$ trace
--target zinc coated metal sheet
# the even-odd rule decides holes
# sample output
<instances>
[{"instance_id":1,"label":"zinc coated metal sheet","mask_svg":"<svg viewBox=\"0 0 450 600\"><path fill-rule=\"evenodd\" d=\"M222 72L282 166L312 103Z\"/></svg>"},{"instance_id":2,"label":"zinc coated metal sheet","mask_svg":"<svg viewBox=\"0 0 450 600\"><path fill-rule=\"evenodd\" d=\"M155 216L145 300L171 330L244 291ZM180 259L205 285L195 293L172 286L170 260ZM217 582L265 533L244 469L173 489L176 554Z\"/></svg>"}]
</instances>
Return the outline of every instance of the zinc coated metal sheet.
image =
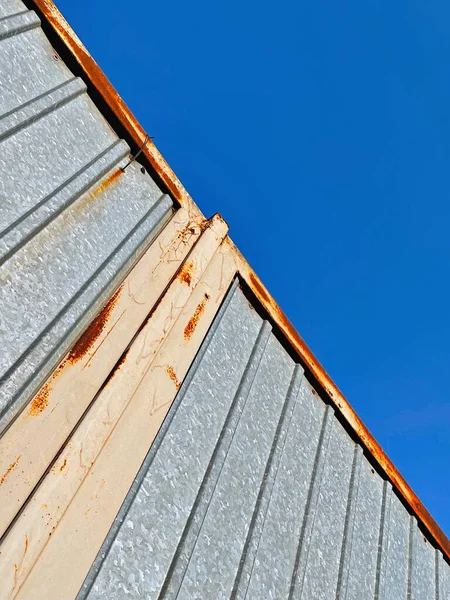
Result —
<instances>
[{"instance_id":1,"label":"zinc coated metal sheet","mask_svg":"<svg viewBox=\"0 0 450 600\"><path fill-rule=\"evenodd\" d=\"M11 15L17 14L25 9L23 3L19 0L2 0L0 7L0 19Z\"/></svg>"},{"instance_id":2,"label":"zinc coated metal sheet","mask_svg":"<svg viewBox=\"0 0 450 600\"><path fill-rule=\"evenodd\" d=\"M424 537L415 521L334 415L333 409L325 404L271 331L270 325L256 313L239 287L232 291L225 307L217 317L153 447L150 452L77 599L129 598L170 599L245 598L321 600L344 599L448 600L449 567L441 555Z\"/></svg>"},{"instance_id":3,"label":"zinc coated metal sheet","mask_svg":"<svg viewBox=\"0 0 450 600\"><path fill-rule=\"evenodd\" d=\"M0 3L0 229L0 345L0 427L6 425L41 384L150 243L172 213L172 201L136 162L123 170L129 159L129 146L118 138L88 96L84 82L74 77L55 52L41 29L38 16L18 1L10 0Z\"/></svg>"}]
</instances>

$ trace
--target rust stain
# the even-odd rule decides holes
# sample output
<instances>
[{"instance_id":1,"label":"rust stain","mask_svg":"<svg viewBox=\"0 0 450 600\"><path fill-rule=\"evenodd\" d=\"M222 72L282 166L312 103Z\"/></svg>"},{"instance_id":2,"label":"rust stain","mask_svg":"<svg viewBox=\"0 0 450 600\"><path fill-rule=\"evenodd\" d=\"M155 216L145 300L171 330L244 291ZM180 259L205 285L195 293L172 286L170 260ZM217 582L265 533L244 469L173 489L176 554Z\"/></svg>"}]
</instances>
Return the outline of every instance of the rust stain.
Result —
<instances>
[{"instance_id":1,"label":"rust stain","mask_svg":"<svg viewBox=\"0 0 450 600\"><path fill-rule=\"evenodd\" d=\"M25 555L28 549L28 537L27 535L25 539L24 549L24 553Z\"/></svg>"},{"instance_id":2,"label":"rust stain","mask_svg":"<svg viewBox=\"0 0 450 600\"><path fill-rule=\"evenodd\" d=\"M181 385L180 381L178 379L174 370L172 366L168 365L166 368L166 370L170 378L174 383L177 389L179 389Z\"/></svg>"},{"instance_id":3,"label":"rust stain","mask_svg":"<svg viewBox=\"0 0 450 600\"><path fill-rule=\"evenodd\" d=\"M122 290L122 285L111 298L99 314L92 322L76 343L69 353L67 359L72 364L82 359L92 347L105 328L108 319L115 305Z\"/></svg>"},{"instance_id":4,"label":"rust stain","mask_svg":"<svg viewBox=\"0 0 450 600\"><path fill-rule=\"evenodd\" d=\"M206 292L202 301L198 305L195 310L194 314L189 321L184 330L184 338L188 341L192 336L196 328L200 318L204 311L206 304L210 297Z\"/></svg>"},{"instance_id":5,"label":"rust stain","mask_svg":"<svg viewBox=\"0 0 450 600\"><path fill-rule=\"evenodd\" d=\"M52 390L50 383L46 383L34 398L30 405L30 407L27 414L31 416L37 416L43 412L47 407L49 403L49 397Z\"/></svg>"},{"instance_id":6,"label":"rust stain","mask_svg":"<svg viewBox=\"0 0 450 600\"><path fill-rule=\"evenodd\" d=\"M64 459L64 461L60 468L61 473L65 468L67 464L67 459Z\"/></svg>"},{"instance_id":7,"label":"rust stain","mask_svg":"<svg viewBox=\"0 0 450 600\"><path fill-rule=\"evenodd\" d=\"M21 457L21 455L19 455L14 462L11 463L5 472L0 479L0 487L4 483L9 474L14 470L18 463Z\"/></svg>"},{"instance_id":8,"label":"rust stain","mask_svg":"<svg viewBox=\"0 0 450 600\"><path fill-rule=\"evenodd\" d=\"M89 198L90 200L94 199L104 191L118 180L125 172L120 167L116 169L92 191L89 194Z\"/></svg>"},{"instance_id":9,"label":"rust stain","mask_svg":"<svg viewBox=\"0 0 450 600\"><path fill-rule=\"evenodd\" d=\"M178 279L190 287L192 279L192 274L194 267L193 263L192 262L188 262L184 264L183 264L177 276L177 280Z\"/></svg>"},{"instance_id":10,"label":"rust stain","mask_svg":"<svg viewBox=\"0 0 450 600\"><path fill-rule=\"evenodd\" d=\"M14 584L12 588L12 590L13 592L17 585L17 575L19 568L17 564L15 562L14 567Z\"/></svg>"}]
</instances>

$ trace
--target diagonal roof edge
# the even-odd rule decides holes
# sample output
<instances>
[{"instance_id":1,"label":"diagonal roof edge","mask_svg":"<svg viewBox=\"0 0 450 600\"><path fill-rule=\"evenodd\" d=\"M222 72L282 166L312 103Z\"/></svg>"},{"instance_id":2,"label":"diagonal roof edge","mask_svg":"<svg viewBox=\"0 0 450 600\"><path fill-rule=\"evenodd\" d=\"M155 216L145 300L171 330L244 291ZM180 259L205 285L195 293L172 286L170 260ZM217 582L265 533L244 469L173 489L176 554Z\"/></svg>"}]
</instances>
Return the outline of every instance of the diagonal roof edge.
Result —
<instances>
[{"instance_id":1,"label":"diagonal roof edge","mask_svg":"<svg viewBox=\"0 0 450 600\"><path fill-rule=\"evenodd\" d=\"M269 318L291 347L305 368L319 385L325 398L334 408L348 428L370 456L379 470L392 484L397 493L411 512L418 520L422 528L450 563L450 541L441 529L356 413L280 308L256 274L231 240L227 237L227 242L234 253L238 270L242 279L260 303ZM147 137L146 133L55 5L52 0L24 0L26 4L37 12L52 43L65 51L71 58L72 66L77 65L79 73L101 104L99 109L112 115L122 134L134 149L143 148L143 155L174 200L188 211L191 218L201 223L206 221L202 213L151 140L146 141Z\"/></svg>"}]
</instances>

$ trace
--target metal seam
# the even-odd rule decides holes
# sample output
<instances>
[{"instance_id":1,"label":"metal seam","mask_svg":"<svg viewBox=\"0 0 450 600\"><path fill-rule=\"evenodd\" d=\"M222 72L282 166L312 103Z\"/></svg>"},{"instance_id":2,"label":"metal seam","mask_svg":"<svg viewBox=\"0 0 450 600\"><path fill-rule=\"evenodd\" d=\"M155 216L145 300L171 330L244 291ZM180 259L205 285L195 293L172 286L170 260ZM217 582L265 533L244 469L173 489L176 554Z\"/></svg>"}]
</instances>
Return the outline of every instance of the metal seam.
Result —
<instances>
[{"instance_id":1,"label":"metal seam","mask_svg":"<svg viewBox=\"0 0 450 600\"><path fill-rule=\"evenodd\" d=\"M251 390L271 332L271 325L264 320L232 402L207 468L186 524L162 586L158 596L158 600L176 599L187 571L198 540L196 533L200 531L208 510L209 505L224 465L236 431L240 416L244 408ZM172 590L170 589L177 571L178 566L179 577ZM219 453L224 450L220 462L215 460ZM184 553L184 564L180 566L179 562Z\"/></svg>"},{"instance_id":2,"label":"metal seam","mask_svg":"<svg viewBox=\"0 0 450 600\"><path fill-rule=\"evenodd\" d=\"M408 551L408 562L407 585L407 600L412 600L412 577L413 557L413 553L414 549L413 545L414 531L414 517L410 514L409 521L409 528Z\"/></svg>"},{"instance_id":3,"label":"metal seam","mask_svg":"<svg viewBox=\"0 0 450 600\"><path fill-rule=\"evenodd\" d=\"M440 600L440 565L439 567L440 560L439 562L440 553L438 549L435 549L435 600Z\"/></svg>"},{"instance_id":4,"label":"metal seam","mask_svg":"<svg viewBox=\"0 0 450 600\"><path fill-rule=\"evenodd\" d=\"M340 557L340 563L337 583L336 596L336 600L344 600L347 596L347 590L350 567L355 520L356 505L358 501L363 453L362 448L355 442L353 460L347 500L347 508L345 518L343 536Z\"/></svg>"},{"instance_id":5,"label":"metal seam","mask_svg":"<svg viewBox=\"0 0 450 600\"><path fill-rule=\"evenodd\" d=\"M391 507L392 489L390 484L388 481L384 481L383 490L379 536L377 559L376 578L374 600L380 600L384 597L385 585L385 577L388 546L388 541L390 522L390 513Z\"/></svg>"},{"instance_id":6,"label":"metal seam","mask_svg":"<svg viewBox=\"0 0 450 600\"><path fill-rule=\"evenodd\" d=\"M329 405L327 405L324 413L321 430L318 442L312 475L309 487L308 494L302 526L296 553L289 593L288 600L292 600L299 585L300 597L303 587L310 545L308 540L305 551L305 540L311 537L315 521L318 498L320 490L322 477L329 445L334 414L333 408Z\"/></svg>"},{"instance_id":7,"label":"metal seam","mask_svg":"<svg viewBox=\"0 0 450 600\"><path fill-rule=\"evenodd\" d=\"M245 598L261 536L264 520L256 537L255 533L258 517L263 514L265 519L269 505L273 489L291 422L295 404L303 376L303 368L297 364L294 368L290 384L275 433L253 513L235 580L230 597L232 599L236 598L239 590L245 565L249 556L250 547L253 541L255 546L252 553L253 559L245 588L242 592Z\"/></svg>"}]
</instances>

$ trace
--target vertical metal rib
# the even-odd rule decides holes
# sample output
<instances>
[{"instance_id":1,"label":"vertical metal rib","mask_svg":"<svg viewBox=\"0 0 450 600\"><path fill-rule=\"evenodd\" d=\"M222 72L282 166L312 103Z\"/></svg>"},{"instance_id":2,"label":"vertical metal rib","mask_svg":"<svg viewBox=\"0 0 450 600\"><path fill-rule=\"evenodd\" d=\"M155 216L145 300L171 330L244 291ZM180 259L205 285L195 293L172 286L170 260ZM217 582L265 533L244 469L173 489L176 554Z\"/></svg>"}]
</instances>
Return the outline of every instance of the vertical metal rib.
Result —
<instances>
[{"instance_id":1,"label":"vertical metal rib","mask_svg":"<svg viewBox=\"0 0 450 600\"><path fill-rule=\"evenodd\" d=\"M272 445L258 496L236 576L232 592L230 598L245 598L264 523L277 473L284 447L292 416L295 402L299 391L304 371L300 365L296 365L279 421Z\"/></svg>"},{"instance_id":2,"label":"vertical metal rib","mask_svg":"<svg viewBox=\"0 0 450 600\"><path fill-rule=\"evenodd\" d=\"M438 549L436 549L435 552L435 600L441 600L440 597L440 553Z\"/></svg>"},{"instance_id":3,"label":"vertical metal rib","mask_svg":"<svg viewBox=\"0 0 450 600\"><path fill-rule=\"evenodd\" d=\"M414 538L414 530L415 526L414 517L410 516L409 536L408 545L408 561L407 594L407 600L411 600L412 596L412 570L413 566Z\"/></svg>"},{"instance_id":4,"label":"vertical metal rib","mask_svg":"<svg viewBox=\"0 0 450 600\"><path fill-rule=\"evenodd\" d=\"M303 586L311 537L313 529L319 496L321 481L326 459L328 447L331 435L334 412L331 406L327 405L324 415L322 427L318 443L315 461L302 528L296 554L289 595L289 600L293 598L295 593L299 591L298 597L301 597L301 593Z\"/></svg>"},{"instance_id":5,"label":"vertical metal rib","mask_svg":"<svg viewBox=\"0 0 450 600\"><path fill-rule=\"evenodd\" d=\"M387 555L388 551L388 543L390 520L390 515L392 492L391 484L387 481L384 481L383 492L380 527L377 564L375 591L375 595L374 600L383 600L385 595Z\"/></svg>"},{"instance_id":6,"label":"vertical metal rib","mask_svg":"<svg viewBox=\"0 0 450 600\"><path fill-rule=\"evenodd\" d=\"M175 399L134 481L103 544L98 553L84 582L75 600L85 600L94 584L99 571L129 511L161 444L186 393L189 388L197 370L203 359L226 310L232 300L238 286L238 280L235 279L220 308L191 366Z\"/></svg>"},{"instance_id":7,"label":"vertical metal rib","mask_svg":"<svg viewBox=\"0 0 450 600\"><path fill-rule=\"evenodd\" d=\"M342 546L336 597L337 600L345 600L347 593L348 580L353 542L353 536L355 520L356 505L357 505L360 480L361 466L363 458L363 452L361 446L355 443L353 462L349 488Z\"/></svg>"},{"instance_id":8,"label":"vertical metal rib","mask_svg":"<svg viewBox=\"0 0 450 600\"><path fill-rule=\"evenodd\" d=\"M176 598L183 580L213 493L221 472L239 420L251 389L271 332L271 327L268 322L264 321L241 380L214 450L191 512L165 579L158 598L166 600Z\"/></svg>"}]
</instances>

